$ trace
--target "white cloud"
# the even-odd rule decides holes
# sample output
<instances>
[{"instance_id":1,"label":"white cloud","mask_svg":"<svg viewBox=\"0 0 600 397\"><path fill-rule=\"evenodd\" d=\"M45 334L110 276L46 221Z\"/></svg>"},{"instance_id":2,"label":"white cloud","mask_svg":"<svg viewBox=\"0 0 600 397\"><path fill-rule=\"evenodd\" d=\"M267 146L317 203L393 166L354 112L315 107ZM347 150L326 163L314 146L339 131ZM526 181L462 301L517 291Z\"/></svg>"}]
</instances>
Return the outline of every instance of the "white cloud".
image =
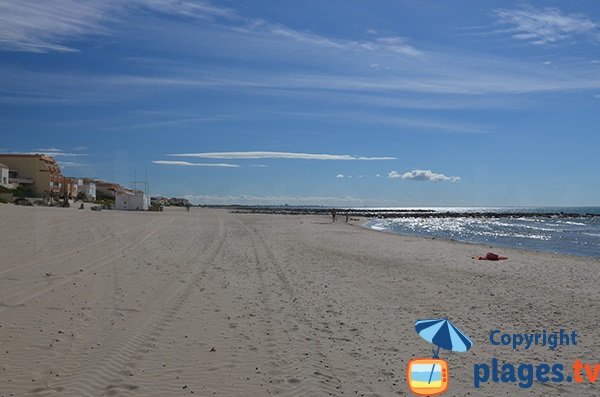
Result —
<instances>
[{"instance_id":1,"label":"white cloud","mask_svg":"<svg viewBox=\"0 0 600 397\"><path fill-rule=\"evenodd\" d=\"M341 178L339 179L344 178L344 175L342 174L338 174L337 176L336 174L336 178Z\"/></svg>"},{"instance_id":2,"label":"white cloud","mask_svg":"<svg viewBox=\"0 0 600 397\"><path fill-rule=\"evenodd\" d=\"M62 168L67 168L80 167L85 165L81 163L74 162L58 161L57 164Z\"/></svg>"},{"instance_id":3,"label":"white cloud","mask_svg":"<svg viewBox=\"0 0 600 397\"><path fill-rule=\"evenodd\" d=\"M249 151L247 152L217 152L195 153L173 154L169 154L166 156L181 157L208 158L215 159L291 159L314 160L344 160L348 161L353 160L367 161L382 160L395 160L395 157L366 157L350 155L319 154L284 152L258 151Z\"/></svg>"},{"instance_id":4,"label":"white cloud","mask_svg":"<svg viewBox=\"0 0 600 397\"><path fill-rule=\"evenodd\" d=\"M437 182L444 181L457 182L461 180L461 178L456 176L448 176L439 173L435 173L430 170L425 170L418 169L406 172L401 175L397 171L392 171L388 174L389 178L400 178L409 180Z\"/></svg>"},{"instance_id":5,"label":"white cloud","mask_svg":"<svg viewBox=\"0 0 600 397\"><path fill-rule=\"evenodd\" d=\"M577 35L590 36L595 37L595 41L600 38L598 31L598 24L585 15L581 14L564 14L559 9L546 7L544 8L536 8L532 6L526 5L519 8L511 10L503 9L497 9L493 11L500 23L513 26L507 30L515 39L525 41L537 45L541 45L558 42L564 40L570 39Z\"/></svg>"},{"instance_id":6,"label":"white cloud","mask_svg":"<svg viewBox=\"0 0 600 397\"><path fill-rule=\"evenodd\" d=\"M203 167L214 167L235 168L239 168L240 166L235 164L221 163L194 163L183 161L170 161L156 160L151 162L160 165L186 166Z\"/></svg>"},{"instance_id":7,"label":"white cloud","mask_svg":"<svg viewBox=\"0 0 600 397\"><path fill-rule=\"evenodd\" d=\"M381 175L379 174L374 175L377 177L381 177Z\"/></svg>"}]
</instances>

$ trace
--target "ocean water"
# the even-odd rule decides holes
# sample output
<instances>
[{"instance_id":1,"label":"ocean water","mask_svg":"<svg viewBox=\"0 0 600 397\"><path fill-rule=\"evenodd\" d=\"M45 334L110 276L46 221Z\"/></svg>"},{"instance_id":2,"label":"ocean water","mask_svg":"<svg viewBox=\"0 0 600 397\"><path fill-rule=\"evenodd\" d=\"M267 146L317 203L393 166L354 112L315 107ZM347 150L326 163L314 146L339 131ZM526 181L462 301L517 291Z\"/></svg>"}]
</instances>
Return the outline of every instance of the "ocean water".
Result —
<instances>
[{"instance_id":1,"label":"ocean water","mask_svg":"<svg viewBox=\"0 0 600 397\"><path fill-rule=\"evenodd\" d=\"M547 252L570 254L600 258L600 207L540 208L510 207L512 208L431 208L437 212L493 212L508 215L496 218L478 217L449 217L431 218L417 217L372 219L365 225L375 230L386 231L394 233L441 238L467 242L481 243L499 246L523 248ZM559 212L581 214L593 214L598 215L593 217L555 217L531 216L515 218L508 216L512 213L523 213L525 212L538 214Z\"/></svg>"}]
</instances>

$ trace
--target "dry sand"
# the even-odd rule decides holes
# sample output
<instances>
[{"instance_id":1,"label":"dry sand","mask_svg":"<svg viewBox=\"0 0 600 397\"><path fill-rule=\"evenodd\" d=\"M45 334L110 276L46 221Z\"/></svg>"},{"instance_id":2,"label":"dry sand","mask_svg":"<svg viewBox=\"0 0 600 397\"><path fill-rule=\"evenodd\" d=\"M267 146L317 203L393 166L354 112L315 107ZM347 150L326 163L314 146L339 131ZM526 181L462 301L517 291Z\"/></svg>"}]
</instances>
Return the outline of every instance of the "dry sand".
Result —
<instances>
[{"instance_id":1,"label":"dry sand","mask_svg":"<svg viewBox=\"0 0 600 397\"><path fill-rule=\"evenodd\" d=\"M190 213L174 208L161 213L134 213L48 208L26 208L0 204L0 396L98 396L107 395L168 396L194 395L207 396L381 396L408 395L404 367L412 357L429 357L432 347L414 332L415 319L447 316L475 342L469 353L442 352L450 367L450 395L496 396L501 395L599 395L595 385L536 384L530 389L521 389L513 384L484 384L481 389L473 389L473 365L495 357L512 362L570 362L575 358L600 362L599 260L504 249L496 250L510 258L502 263L471 260L491 249L485 246L386 234L343 223L331 224L329 217L234 214L224 210L194 209ZM578 330L580 345L551 351L539 346L523 353L488 344L488 333L495 327L507 332Z\"/></svg>"}]
</instances>

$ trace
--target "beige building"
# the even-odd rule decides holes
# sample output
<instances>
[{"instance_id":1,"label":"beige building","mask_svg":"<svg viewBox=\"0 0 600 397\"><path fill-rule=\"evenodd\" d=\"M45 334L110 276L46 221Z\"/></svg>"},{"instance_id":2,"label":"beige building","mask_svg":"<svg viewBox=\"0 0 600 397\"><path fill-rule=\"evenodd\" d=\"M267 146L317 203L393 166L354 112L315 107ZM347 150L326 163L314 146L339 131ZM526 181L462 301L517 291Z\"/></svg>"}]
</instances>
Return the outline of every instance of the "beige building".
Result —
<instances>
[{"instance_id":1,"label":"beige building","mask_svg":"<svg viewBox=\"0 0 600 397\"><path fill-rule=\"evenodd\" d=\"M64 198L65 195L68 199L76 199L78 195L79 180L78 178L70 177L64 177L63 180L63 189L61 192Z\"/></svg>"},{"instance_id":2,"label":"beige building","mask_svg":"<svg viewBox=\"0 0 600 397\"><path fill-rule=\"evenodd\" d=\"M9 183L26 187L31 187L34 192L39 195L50 194L61 194L63 187L63 177L59 167L54 158L40 154L0 154L0 162L6 165L10 170L10 176Z\"/></svg>"},{"instance_id":3,"label":"beige building","mask_svg":"<svg viewBox=\"0 0 600 397\"><path fill-rule=\"evenodd\" d=\"M99 180L95 180L96 190L96 195L99 197L116 198L117 194L126 192L129 189L126 189L122 186L118 184Z\"/></svg>"}]
</instances>

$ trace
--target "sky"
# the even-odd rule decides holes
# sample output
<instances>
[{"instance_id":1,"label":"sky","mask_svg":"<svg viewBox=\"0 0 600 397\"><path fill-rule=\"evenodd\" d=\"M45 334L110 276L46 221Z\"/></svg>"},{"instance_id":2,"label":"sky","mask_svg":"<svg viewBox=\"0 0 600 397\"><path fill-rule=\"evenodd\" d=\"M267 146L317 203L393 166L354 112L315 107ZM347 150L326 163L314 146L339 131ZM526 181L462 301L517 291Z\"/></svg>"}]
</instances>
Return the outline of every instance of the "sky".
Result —
<instances>
[{"instance_id":1,"label":"sky","mask_svg":"<svg viewBox=\"0 0 600 397\"><path fill-rule=\"evenodd\" d=\"M64 175L96 177L130 186L133 180L148 179L151 195L184 196L199 204L266 204L366 206L600 206L599 160L600 134L600 3L596 1L384 1L319 0L235 1L145 0L83 2L76 0L33 1L2 0L0 10L0 152L47 153L58 159Z\"/></svg>"}]
</instances>

